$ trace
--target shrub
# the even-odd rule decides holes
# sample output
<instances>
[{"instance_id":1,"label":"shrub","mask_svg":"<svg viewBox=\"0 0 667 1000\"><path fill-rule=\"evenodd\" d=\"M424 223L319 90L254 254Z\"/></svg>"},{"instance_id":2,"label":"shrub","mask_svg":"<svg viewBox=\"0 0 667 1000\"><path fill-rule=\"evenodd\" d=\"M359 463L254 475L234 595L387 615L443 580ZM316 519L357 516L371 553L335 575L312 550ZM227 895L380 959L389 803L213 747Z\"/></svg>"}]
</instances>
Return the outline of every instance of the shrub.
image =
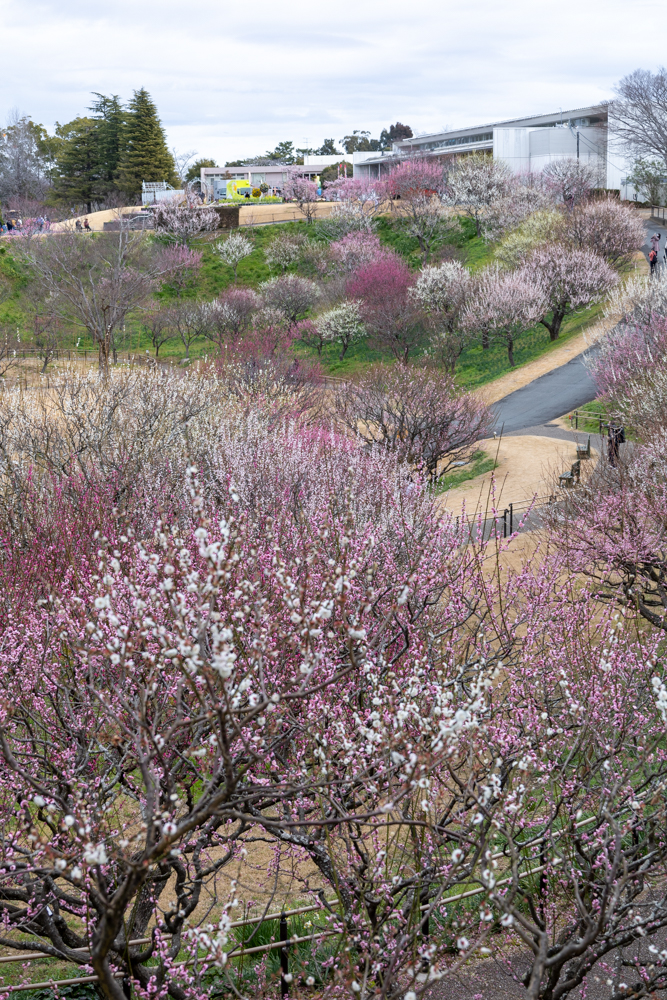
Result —
<instances>
[{"instance_id":1,"label":"shrub","mask_svg":"<svg viewBox=\"0 0 667 1000\"><path fill-rule=\"evenodd\" d=\"M420 312L414 301L408 293L415 280L414 275L403 261L395 257L388 257L363 267L351 276L346 286L347 296L361 301L361 313L367 327L380 347L388 350L399 360L405 364L420 340L422 332Z\"/></svg>"},{"instance_id":2,"label":"shrub","mask_svg":"<svg viewBox=\"0 0 667 1000\"><path fill-rule=\"evenodd\" d=\"M423 469L431 481L435 481L456 463L467 460L472 454L478 441L489 434L494 419L488 408L473 395L460 392L451 378L431 370L378 365L357 382L338 390L335 399L335 414L338 422L369 445L378 444L414 467Z\"/></svg>"},{"instance_id":3,"label":"shrub","mask_svg":"<svg viewBox=\"0 0 667 1000\"><path fill-rule=\"evenodd\" d=\"M323 341L338 343L340 347L339 360L342 361L350 345L366 336L366 332L360 312L358 302L353 300L344 302L318 317L316 325Z\"/></svg>"},{"instance_id":4,"label":"shrub","mask_svg":"<svg viewBox=\"0 0 667 1000\"><path fill-rule=\"evenodd\" d=\"M284 314L288 321L290 327L295 326L298 321L315 303L320 295L316 284L309 279L292 274L285 274L262 283L258 288L264 305L278 310Z\"/></svg>"}]
</instances>

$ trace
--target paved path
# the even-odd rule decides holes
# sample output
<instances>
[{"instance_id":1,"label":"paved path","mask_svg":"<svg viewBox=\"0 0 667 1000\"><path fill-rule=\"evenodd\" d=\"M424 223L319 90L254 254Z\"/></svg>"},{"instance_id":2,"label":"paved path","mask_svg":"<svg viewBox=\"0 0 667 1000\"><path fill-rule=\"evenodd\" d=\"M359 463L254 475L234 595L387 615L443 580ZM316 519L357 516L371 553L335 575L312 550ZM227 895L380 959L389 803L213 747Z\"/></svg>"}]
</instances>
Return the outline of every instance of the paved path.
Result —
<instances>
[{"instance_id":1,"label":"paved path","mask_svg":"<svg viewBox=\"0 0 667 1000\"><path fill-rule=\"evenodd\" d=\"M564 364L540 376L521 388L505 396L493 404L491 408L496 415L496 431L505 435L524 433L567 438L567 432L550 430L545 425L594 399L597 391L584 362L585 356L590 356L597 348L593 345L589 350L579 354ZM656 220L644 219L644 225L648 237L642 249L646 257L650 249L649 239L653 232L661 233L661 255L667 241L667 228L658 225Z\"/></svg>"},{"instance_id":2,"label":"paved path","mask_svg":"<svg viewBox=\"0 0 667 1000\"><path fill-rule=\"evenodd\" d=\"M564 365L545 374L500 400L491 407L496 416L496 430L506 435L531 428L530 433L539 433L537 428L594 399L596 395L595 386L584 362L583 352Z\"/></svg>"}]
</instances>

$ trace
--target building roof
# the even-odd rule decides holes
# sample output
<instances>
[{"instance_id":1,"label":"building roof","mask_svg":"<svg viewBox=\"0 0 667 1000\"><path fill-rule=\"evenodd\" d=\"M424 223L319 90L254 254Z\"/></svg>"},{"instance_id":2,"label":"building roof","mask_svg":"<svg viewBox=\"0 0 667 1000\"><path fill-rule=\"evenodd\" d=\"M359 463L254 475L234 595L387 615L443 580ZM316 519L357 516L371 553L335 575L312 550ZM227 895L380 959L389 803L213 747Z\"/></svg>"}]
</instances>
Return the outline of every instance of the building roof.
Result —
<instances>
[{"instance_id":1,"label":"building roof","mask_svg":"<svg viewBox=\"0 0 667 1000\"><path fill-rule=\"evenodd\" d=\"M581 118L593 119L592 123L607 121L607 104L600 104L571 110L559 110L555 112L502 120L456 129L448 129L416 136L394 143L391 153L369 159L367 163L380 163L414 149L421 149L433 153L451 150L455 153L457 145L465 145L469 148L479 149L492 148L494 128L530 128L551 127L561 124L566 125L570 122L580 123Z\"/></svg>"}]
</instances>

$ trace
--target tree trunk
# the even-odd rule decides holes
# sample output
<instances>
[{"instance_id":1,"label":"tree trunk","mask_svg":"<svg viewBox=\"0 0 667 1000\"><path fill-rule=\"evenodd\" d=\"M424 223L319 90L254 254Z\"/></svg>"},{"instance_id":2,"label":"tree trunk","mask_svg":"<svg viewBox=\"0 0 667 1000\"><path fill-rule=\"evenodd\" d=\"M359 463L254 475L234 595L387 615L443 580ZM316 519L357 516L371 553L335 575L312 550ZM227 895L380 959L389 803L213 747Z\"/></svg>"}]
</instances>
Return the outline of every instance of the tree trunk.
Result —
<instances>
[{"instance_id":1,"label":"tree trunk","mask_svg":"<svg viewBox=\"0 0 667 1000\"><path fill-rule=\"evenodd\" d=\"M109 369L109 339L107 334L99 343L99 369L102 374L108 375Z\"/></svg>"},{"instance_id":2,"label":"tree trunk","mask_svg":"<svg viewBox=\"0 0 667 1000\"><path fill-rule=\"evenodd\" d=\"M488 330L484 330L482 333L482 338L481 342L483 350L489 349L490 343Z\"/></svg>"},{"instance_id":3,"label":"tree trunk","mask_svg":"<svg viewBox=\"0 0 667 1000\"><path fill-rule=\"evenodd\" d=\"M510 366L513 368L514 367L513 344L513 338L509 337L507 341L508 358Z\"/></svg>"},{"instance_id":4,"label":"tree trunk","mask_svg":"<svg viewBox=\"0 0 667 1000\"><path fill-rule=\"evenodd\" d=\"M567 311L567 305L565 305L553 310L551 320L544 319L540 320L540 324L544 326L549 331L550 339L553 342L558 338L564 317Z\"/></svg>"}]
</instances>

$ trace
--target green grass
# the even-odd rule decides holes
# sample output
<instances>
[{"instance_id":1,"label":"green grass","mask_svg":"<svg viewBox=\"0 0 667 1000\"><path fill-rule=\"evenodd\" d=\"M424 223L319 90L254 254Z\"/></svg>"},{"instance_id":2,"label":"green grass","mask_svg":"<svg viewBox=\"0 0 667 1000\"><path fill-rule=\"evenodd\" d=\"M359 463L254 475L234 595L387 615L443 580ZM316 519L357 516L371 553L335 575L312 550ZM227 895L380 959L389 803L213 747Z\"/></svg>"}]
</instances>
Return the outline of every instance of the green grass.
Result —
<instances>
[{"instance_id":1,"label":"green grass","mask_svg":"<svg viewBox=\"0 0 667 1000\"><path fill-rule=\"evenodd\" d=\"M578 408L579 413L578 424L578 431L586 433L595 434L599 434L599 422L598 413L603 415L603 426L611 416L608 407L605 401L597 399ZM582 411L591 414L590 418L582 417ZM603 427L603 433L605 433L604 425ZM574 421L572 425L574 430Z\"/></svg>"},{"instance_id":2,"label":"green grass","mask_svg":"<svg viewBox=\"0 0 667 1000\"><path fill-rule=\"evenodd\" d=\"M294 232L307 233L314 241L322 238L317 225L300 221L245 229L243 233L254 243L254 251L238 266L238 285L255 288L273 276L266 263L263 251L267 243L279 233ZM582 331L600 312L602 306L595 306L570 316L565 320L559 339L552 344L545 328L538 326L519 335L515 343L515 365L520 366L548 353ZM475 389L510 371L506 350L502 344L493 342L487 351L475 343L463 353L457 365L457 380L466 389ZM220 234L208 234L192 244L204 254L201 271L187 296L206 299L215 297L233 284L233 269L220 261L212 248ZM322 353L321 362L324 373L353 379L372 363L393 361L390 356L362 341L351 346L341 363L337 345L326 345ZM28 342L26 317L22 314L20 295L26 279L5 246L0 251L0 276L10 283L11 295L0 306L0 323L19 327ZM460 232L452 234L449 243L473 272L493 260L493 247L476 236L474 222L462 216ZM401 255L414 268L420 267L421 259L417 239L406 234L400 220L384 216L379 221L378 234L382 243ZM121 354L154 355L149 336L141 327L141 314L128 317L125 335L119 347ZM63 331L62 347L74 348L78 339L80 350L95 350L90 338L80 330ZM161 347L160 359L179 363L185 354L181 340L175 339ZM211 342L202 338L191 345L190 355L193 360L212 355L215 349ZM157 296L165 304L175 301L175 294L164 286ZM297 345L294 350L298 356L316 359L317 354ZM416 352L416 359L428 348L426 335Z\"/></svg>"},{"instance_id":3,"label":"green grass","mask_svg":"<svg viewBox=\"0 0 667 1000\"><path fill-rule=\"evenodd\" d=\"M479 476L491 471L496 468L496 460L481 450L477 450L463 467L454 470L441 477L434 486L434 494L441 494Z\"/></svg>"},{"instance_id":4,"label":"green grass","mask_svg":"<svg viewBox=\"0 0 667 1000\"><path fill-rule=\"evenodd\" d=\"M584 310L572 314L564 321L558 340L550 342L548 331L539 324L516 337L514 348L515 368L534 360L556 349L573 337L581 333L601 312L602 307L599 303ZM471 345L460 357L456 372L459 383L467 389L474 389L494 380L512 369L509 364L506 347L500 342L492 343L485 351L479 343Z\"/></svg>"}]
</instances>

